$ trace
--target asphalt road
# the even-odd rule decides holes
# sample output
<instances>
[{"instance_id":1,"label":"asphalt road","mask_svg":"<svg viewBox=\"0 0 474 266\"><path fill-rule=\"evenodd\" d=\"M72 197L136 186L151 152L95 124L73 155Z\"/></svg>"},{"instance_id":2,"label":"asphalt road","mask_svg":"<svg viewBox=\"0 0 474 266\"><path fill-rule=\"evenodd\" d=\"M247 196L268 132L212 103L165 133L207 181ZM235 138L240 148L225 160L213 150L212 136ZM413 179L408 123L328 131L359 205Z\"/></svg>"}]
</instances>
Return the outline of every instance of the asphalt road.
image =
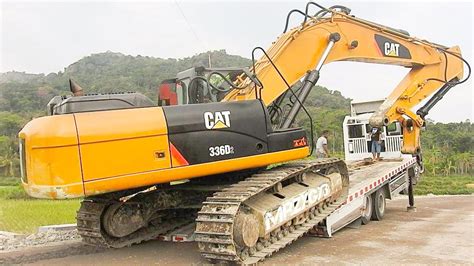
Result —
<instances>
[{"instance_id":1,"label":"asphalt road","mask_svg":"<svg viewBox=\"0 0 474 266\"><path fill-rule=\"evenodd\" d=\"M417 212L406 212L406 198L389 201L385 218L378 222L374 221L357 229L344 229L335 234L333 238L325 239L305 236L265 261L262 265L290 265L339 264L474 264L474 195L466 196L420 197L416 199ZM48 265L54 264L69 265L99 264L104 265L147 265L151 264L196 265L206 264L199 254L195 243L171 243L155 241L117 250L105 250L88 247L76 241L69 241L53 246L32 248L8 252L0 253L0 264L19 263L25 264Z\"/></svg>"}]
</instances>

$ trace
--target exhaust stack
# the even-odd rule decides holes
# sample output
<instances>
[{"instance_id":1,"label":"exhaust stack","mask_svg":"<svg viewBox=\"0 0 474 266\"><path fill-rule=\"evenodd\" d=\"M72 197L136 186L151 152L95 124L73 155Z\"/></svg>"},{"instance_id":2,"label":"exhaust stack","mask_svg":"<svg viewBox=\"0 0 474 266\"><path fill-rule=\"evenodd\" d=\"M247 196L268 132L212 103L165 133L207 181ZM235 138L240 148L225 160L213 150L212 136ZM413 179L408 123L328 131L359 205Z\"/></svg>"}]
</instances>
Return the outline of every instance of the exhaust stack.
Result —
<instances>
[{"instance_id":1,"label":"exhaust stack","mask_svg":"<svg viewBox=\"0 0 474 266\"><path fill-rule=\"evenodd\" d=\"M71 79L69 79L70 90L73 94L73 96L84 96L84 91L82 87L81 87L75 82Z\"/></svg>"}]
</instances>

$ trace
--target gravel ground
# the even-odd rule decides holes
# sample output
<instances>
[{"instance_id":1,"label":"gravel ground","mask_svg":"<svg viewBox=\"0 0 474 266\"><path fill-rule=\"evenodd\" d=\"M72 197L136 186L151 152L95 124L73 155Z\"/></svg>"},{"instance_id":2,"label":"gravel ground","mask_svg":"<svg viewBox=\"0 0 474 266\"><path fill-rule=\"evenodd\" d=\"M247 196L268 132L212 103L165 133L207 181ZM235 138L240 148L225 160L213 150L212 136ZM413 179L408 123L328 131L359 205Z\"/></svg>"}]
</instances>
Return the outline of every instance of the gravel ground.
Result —
<instances>
[{"instance_id":1,"label":"gravel ground","mask_svg":"<svg viewBox=\"0 0 474 266\"><path fill-rule=\"evenodd\" d=\"M0 235L0 250L3 251L13 250L26 247L30 247L44 245L50 243L56 243L62 241L80 239L80 236L78 235L77 230L63 231L59 231L49 230L49 231L27 235L18 235L12 236Z\"/></svg>"},{"instance_id":2,"label":"gravel ground","mask_svg":"<svg viewBox=\"0 0 474 266\"><path fill-rule=\"evenodd\" d=\"M466 196L439 196L417 197L417 212L406 212L406 197L388 201L385 219L379 222L373 222L358 229L344 229L329 239L310 237L304 237L266 260L262 265L304 265L327 264L349 265L358 264L420 264L431 265L460 264L474 265L473 255L474 250L473 233L474 217L474 195ZM182 265L209 265L200 256L195 243L177 243L153 241L120 249L107 249L88 246L82 243L76 231L60 232L50 231L20 238L7 240L0 238L0 265L8 264L65 265L87 265L100 263L102 265L142 265L159 264Z\"/></svg>"}]
</instances>

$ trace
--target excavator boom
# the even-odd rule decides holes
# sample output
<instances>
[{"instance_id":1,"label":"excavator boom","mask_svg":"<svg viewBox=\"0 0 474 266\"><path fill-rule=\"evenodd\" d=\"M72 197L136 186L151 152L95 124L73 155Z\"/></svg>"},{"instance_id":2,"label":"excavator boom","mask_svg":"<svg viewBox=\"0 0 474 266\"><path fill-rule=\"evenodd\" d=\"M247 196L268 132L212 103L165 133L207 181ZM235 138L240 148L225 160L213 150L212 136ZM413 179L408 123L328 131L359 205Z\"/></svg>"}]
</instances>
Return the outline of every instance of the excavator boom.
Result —
<instances>
[{"instance_id":1,"label":"excavator boom","mask_svg":"<svg viewBox=\"0 0 474 266\"><path fill-rule=\"evenodd\" d=\"M323 65L336 61L351 61L369 63L397 65L411 69L388 97L371 119L371 125L376 126L387 125L398 120L404 127L404 140L403 152L415 154L420 152L419 131L424 122L424 117L434 103L417 114L410 110L431 95L441 90L446 92L445 85L450 88L458 83L463 78L463 63L459 47L455 46L450 48L413 37L406 32L357 18L349 14L348 8L323 9L322 16L308 17L308 6L317 4L310 2L307 6L303 24L282 34L266 52L264 56L254 63L253 71L261 84L253 84L249 78L243 80L239 86L246 89L233 89L224 100L229 101L259 98L268 106L273 104L295 84L304 77L303 85L298 95L299 100L285 118L284 128L290 127L310 90L319 78L319 71Z\"/></svg>"}]
</instances>

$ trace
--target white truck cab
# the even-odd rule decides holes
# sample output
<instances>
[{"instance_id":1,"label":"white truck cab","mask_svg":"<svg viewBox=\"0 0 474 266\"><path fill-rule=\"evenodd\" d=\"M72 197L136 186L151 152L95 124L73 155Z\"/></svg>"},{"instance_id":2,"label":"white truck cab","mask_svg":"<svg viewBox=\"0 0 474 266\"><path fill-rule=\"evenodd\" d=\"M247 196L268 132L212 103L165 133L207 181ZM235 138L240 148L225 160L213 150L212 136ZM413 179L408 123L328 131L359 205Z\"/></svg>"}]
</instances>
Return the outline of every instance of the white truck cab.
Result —
<instances>
[{"instance_id":1,"label":"white truck cab","mask_svg":"<svg viewBox=\"0 0 474 266\"><path fill-rule=\"evenodd\" d=\"M378 108L383 102L383 100L375 100L377 101L359 102L355 102L351 103L351 112L350 116L346 116L343 123L344 148L345 156L345 160L349 162L361 160L368 158L372 158L371 149L371 140L370 133L372 128L369 124L369 118ZM382 148L381 157L384 159L398 159L412 157L409 155L404 155L401 153L401 149L403 142L403 138L401 125L397 122L395 122L388 126L382 126Z\"/></svg>"}]
</instances>

